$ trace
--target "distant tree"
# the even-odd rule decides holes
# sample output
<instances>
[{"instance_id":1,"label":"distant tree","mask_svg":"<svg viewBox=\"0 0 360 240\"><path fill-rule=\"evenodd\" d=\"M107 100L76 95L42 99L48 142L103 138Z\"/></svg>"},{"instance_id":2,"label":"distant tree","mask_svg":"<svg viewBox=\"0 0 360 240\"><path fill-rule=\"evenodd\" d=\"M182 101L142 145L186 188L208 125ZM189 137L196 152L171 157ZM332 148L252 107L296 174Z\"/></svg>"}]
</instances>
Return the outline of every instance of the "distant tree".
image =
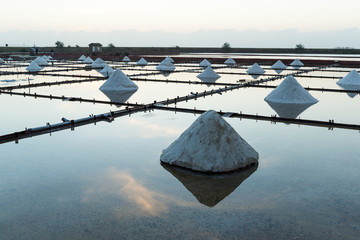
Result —
<instances>
[{"instance_id":1,"label":"distant tree","mask_svg":"<svg viewBox=\"0 0 360 240\"><path fill-rule=\"evenodd\" d=\"M230 43L226 42L222 45L222 49L226 51L228 51L232 48L231 47Z\"/></svg>"},{"instance_id":2,"label":"distant tree","mask_svg":"<svg viewBox=\"0 0 360 240\"><path fill-rule=\"evenodd\" d=\"M80 48L80 46L78 45L76 45L76 48Z\"/></svg>"},{"instance_id":3,"label":"distant tree","mask_svg":"<svg viewBox=\"0 0 360 240\"><path fill-rule=\"evenodd\" d=\"M56 48L63 48L64 47L64 43L60 41L56 41L55 44Z\"/></svg>"},{"instance_id":4,"label":"distant tree","mask_svg":"<svg viewBox=\"0 0 360 240\"><path fill-rule=\"evenodd\" d=\"M299 51L303 51L305 48L306 47L302 44L300 43L296 45L295 50Z\"/></svg>"},{"instance_id":5,"label":"distant tree","mask_svg":"<svg viewBox=\"0 0 360 240\"><path fill-rule=\"evenodd\" d=\"M109 43L108 46L108 47L112 49L116 47L115 46L113 43Z\"/></svg>"},{"instance_id":6,"label":"distant tree","mask_svg":"<svg viewBox=\"0 0 360 240\"><path fill-rule=\"evenodd\" d=\"M68 49L69 48L72 46L68 45Z\"/></svg>"}]
</instances>

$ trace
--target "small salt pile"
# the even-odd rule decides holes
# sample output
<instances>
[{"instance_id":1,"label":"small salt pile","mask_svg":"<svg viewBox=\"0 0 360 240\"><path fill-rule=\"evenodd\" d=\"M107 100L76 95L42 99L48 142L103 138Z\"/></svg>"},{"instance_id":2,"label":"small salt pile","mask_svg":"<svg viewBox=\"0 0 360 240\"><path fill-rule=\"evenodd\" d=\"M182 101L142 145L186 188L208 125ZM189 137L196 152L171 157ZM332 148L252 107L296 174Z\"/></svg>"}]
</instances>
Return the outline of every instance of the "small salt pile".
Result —
<instances>
[{"instance_id":1,"label":"small salt pile","mask_svg":"<svg viewBox=\"0 0 360 240\"><path fill-rule=\"evenodd\" d=\"M229 66L232 66L236 64L235 60L233 60L230 56L224 63Z\"/></svg>"},{"instance_id":2,"label":"small salt pile","mask_svg":"<svg viewBox=\"0 0 360 240\"><path fill-rule=\"evenodd\" d=\"M278 61L271 66L271 67L276 73L280 74L281 72L287 68L287 66L280 60L278 60Z\"/></svg>"},{"instance_id":3,"label":"small salt pile","mask_svg":"<svg viewBox=\"0 0 360 240\"><path fill-rule=\"evenodd\" d=\"M145 66L149 63L143 58L141 58L137 63L138 66Z\"/></svg>"},{"instance_id":4,"label":"small salt pile","mask_svg":"<svg viewBox=\"0 0 360 240\"><path fill-rule=\"evenodd\" d=\"M34 61L32 61L26 69L27 71L32 72L37 72L41 70L42 68Z\"/></svg>"},{"instance_id":5,"label":"small salt pile","mask_svg":"<svg viewBox=\"0 0 360 240\"><path fill-rule=\"evenodd\" d=\"M160 157L160 161L169 164L203 172L214 172L221 173L240 169L249 166L258 162L258 153L243 139L239 135L216 111L211 110L204 113L186 130L182 133L180 137L176 140L167 148L163 151Z\"/></svg>"},{"instance_id":6,"label":"small salt pile","mask_svg":"<svg viewBox=\"0 0 360 240\"><path fill-rule=\"evenodd\" d=\"M246 72L251 75L260 75L265 73L265 69L264 71L257 63L254 63Z\"/></svg>"},{"instance_id":7,"label":"small salt pile","mask_svg":"<svg viewBox=\"0 0 360 240\"><path fill-rule=\"evenodd\" d=\"M89 57L87 57L84 61L83 59L83 63L88 64L94 63L93 62L93 60Z\"/></svg>"},{"instance_id":8,"label":"small salt pile","mask_svg":"<svg viewBox=\"0 0 360 240\"><path fill-rule=\"evenodd\" d=\"M198 77L198 78L204 82L214 82L221 77L210 67L212 66L210 66L206 68L203 72L196 76Z\"/></svg>"},{"instance_id":9,"label":"small salt pile","mask_svg":"<svg viewBox=\"0 0 360 240\"><path fill-rule=\"evenodd\" d=\"M206 67L211 66L211 63L206 59L202 60L202 62L198 65L201 67Z\"/></svg>"},{"instance_id":10,"label":"small salt pile","mask_svg":"<svg viewBox=\"0 0 360 240\"><path fill-rule=\"evenodd\" d=\"M13 61L13 59L14 58L10 57L6 60L9 61Z\"/></svg>"},{"instance_id":11,"label":"small salt pile","mask_svg":"<svg viewBox=\"0 0 360 240\"><path fill-rule=\"evenodd\" d=\"M81 58L80 56L78 60L80 61L84 61L86 58L86 56L82 55L81 54Z\"/></svg>"},{"instance_id":12,"label":"small salt pile","mask_svg":"<svg viewBox=\"0 0 360 240\"><path fill-rule=\"evenodd\" d=\"M336 82L339 86L345 90L360 90L360 75L356 70L352 70L344 77L338 81ZM356 96L358 93L351 92L347 92L348 96L352 98Z\"/></svg>"},{"instance_id":13,"label":"small salt pile","mask_svg":"<svg viewBox=\"0 0 360 240\"><path fill-rule=\"evenodd\" d=\"M103 68L107 65L105 61L98 57L96 60L91 63L91 67L94 68Z\"/></svg>"},{"instance_id":14,"label":"small salt pile","mask_svg":"<svg viewBox=\"0 0 360 240\"><path fill-rule=\"evenodd\" d=\"M124 62L130 62L131 61L129 57L127 56L126 56L121 60Z\"/></svg>"},{"instance_id":15,"label":"small salt pile","mask_svg":"<svg viewBox=\"0 0 360 240\"><path fill-rule=\"evenodd\" d=\"M105 77L110 77L114 72L114 70L108 65L107 65L100 71L100 75L101 74Z\"/></svg>"},{"instance_id":16,"label":"small salt pile","mask_svg":"<svg viewBox=\"0 0 360 240\"><path fill-rule=\"evenodd\" d=\"M47 66L50 64L41 57L37 57L34 61L37 65L42 66Z\"/></svg>"},{"instance_id":17,"label":"small salt pile","mask_svg":"<svg viewBox=\"0 0 360 240\"><path fill-rule=\"evenodd\" d=\"M156 68L157 70L167 72L171 72L175 70L175 68L174 64L172 64L170 60L166 59L164 59Z\"/></svg>"},{"instance_id":18,"label":"small salt pile","mask_svg":"<svg viewBox=\"0 0 360 240\"><path fill-rule=\"evenodd\" d=\"M297 69L304 66L304 64L298 59L296 59L289 65L295 68L296 69Z\"/></svg>"}]
</instances>

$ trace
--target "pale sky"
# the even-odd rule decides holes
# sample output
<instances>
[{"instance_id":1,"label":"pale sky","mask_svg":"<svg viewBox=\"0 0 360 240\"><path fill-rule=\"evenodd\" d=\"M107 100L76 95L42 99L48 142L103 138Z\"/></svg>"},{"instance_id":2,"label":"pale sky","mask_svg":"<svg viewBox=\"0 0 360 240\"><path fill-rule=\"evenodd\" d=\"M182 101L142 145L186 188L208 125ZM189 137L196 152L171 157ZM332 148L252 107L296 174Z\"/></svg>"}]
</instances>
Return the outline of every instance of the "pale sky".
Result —
<instances>
[{"instance_id":1,"label":"pale sky","mask_svg":"<svg viewBox=\"0 0 360 240\"><path fill-rule=\"evenodd\" d=\"M338 30L352 28L360 28L360 0L302 0L298 1L284 0L228 0L223 1L207 0L184 0L180 1L158 0L138 0L134 1L110 0L106 1L94 0L64 0L60 1L40 0L16 0L12 1L6 0L1 3L1 12L0 31L19 30L44 31L79 31L104 32L116 30L159 31L187 33L202 30L209 30L228 29L242 31L247 30L270 31L289 29L294 29L307 32L318 31Z\"/></svg>"}]
</instances>

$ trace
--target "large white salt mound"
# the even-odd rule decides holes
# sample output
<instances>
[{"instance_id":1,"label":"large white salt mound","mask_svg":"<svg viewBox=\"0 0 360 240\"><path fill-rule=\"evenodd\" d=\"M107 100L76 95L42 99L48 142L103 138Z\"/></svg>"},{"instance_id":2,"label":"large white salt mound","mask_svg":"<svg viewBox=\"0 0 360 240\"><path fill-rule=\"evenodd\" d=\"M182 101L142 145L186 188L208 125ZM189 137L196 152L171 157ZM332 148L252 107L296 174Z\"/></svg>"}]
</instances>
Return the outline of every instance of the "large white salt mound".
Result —
<instances>
[{"instance_id":1,"label":"large white salt mound","mask_svg":"<svg viewBox=\"0 0 360 240\"><path fill-rule=\"evenodd\" d=\"M42 66L46 66L50 64L41 57L37 57L34 61L37 65Z\"/></svg>"},{"instance_id":2,"label":"large white salt mound","mask_svg":"<svg viewBox=\"0 0 360 240\"><path fill-rule=\"evenodd\" d=\"M100 75L101 74L105 77L110 77L114 72L114 70L108 65L107 65L100 71Z\"/></svg>"},{"instance_id":3,"label":"large white salt mound","mask_svg":"<svg viewBox=\"0 0 360 240\"><path fill-rule=\"evenodd\" d=\"M236 64L235 60L233 60L230 56L224 63L228 65L235 65Z\"/></svg>"},{"instance_id":4,"label":"large white salt mound","mask_svg":"<svg viewBox=\"0 0 360 240\"><path fill-rule=\"evenodd\" d=\"M214 111L211 110L204 113L186 130L182 133L180 137L176 140L167 148L163 151L160 157L161 161L169 164L187 168L197 171L208 172L225 172L240 169L248 166L258 161L258 153L243 139L239 135L223 118Z\"/></svg>"},{"instance_id":5,"label":"large white salt mound","mask_svg":"<svg viewBox=\"0 0 360 240\"><path fill-rule=\"evenodd\" d=\"M131 81L129 77L123 73L120 69L116 69L114 73L108 79L99 89L102 91L106 91L117 90L115 91L126 90L133 91L138 89L138 87L135 83Z\"/></svg>"},{"instance_id":6,"label":"large white salt mound","mask_svg":"<svg viewBox=\"0 0 360 240\"><path fill-rule=\"evenodd\" d=\"M130 58L127 56L126 56L121 60L124 62L130 62Z\"/></svg>"},{"instance_id":7,"label":"large white salt mound","mask_svg":"<svg viewBox=\"0 0 360 240\"><path fill-rule=\"evenodd\" d=\"M295 67L301 67L305 65L298 59L296 59L289 65Z\"/></svg>"},{"instance_id":8,"label":"large white salt mound","mask_svg":"<svg viewBox=\"0 0 360 240\"><path fill-rule=\"evenodd\" d=\"M141 58L137 63L137 65L141 66L145 66L149 63L143 58Z\"/></svg>"},{"instance_id":9,"label":"large white salt mound","mask_svg":"<svg viewBox=\"0 0 360 240\"><path fill-rule=\"evenodd\" d=\"M167 61L166 59L162 61L156 68L156 69L160 71L171 72L175 70L175 66L168 60Z\"/></svg>"},{"instance_id":10,"label":"large white salt mound","mask_svg":"<svg viewBox=\"0 0 360 240\"><path fill-rule=\"evenodd\" d=\"M264 71L257 63L254 63L246 72L251 75L251 74L256 75L260 75L264 73L265 73L265 69Z\"/></svg>"},{"instance_id":11,"label":"large white salt mound","mask_svg":"<svg viewBox=\"0 0 360 240\"><path fill-rule=\"evenodd\" d=\"M211 63L206 59L205 59L198 65L201 67L206 67L211 66Z\"/></svg>"},{"instance_id":12,"label":"large white salt mound","mask_svg":"<svg viewBox=\"0 0 360 240\"><path fill-rule=\"evenodd\" d=\"M210 67L212 66L210 66L206 68L203 72L196 76L204 82L214 82L221 77Z\"/></svg>"},{"instance_id":13,"label":"large white salt mound","mask_svg":"<svg viewBox=\"0 0 360 240\"><path fill-rule=\"evenodd\" d=\"M339 85L347 85L360 86L360 75L356 70L352 70L344 77L335 83L337 83Z\"/></svg>"},{"instance_id":14,"label":"large white salt mound","mask_svg":"<svg viewBox=\"0 0 360 240\"><path fill-rule=\"evenodd\" d=\"M279 60L271 66L272 69L279 70L283 70L287 68L287 66L280 60Z\"/></svg>"},{"instance_id":15,"label":"large white salt mound","mask_svg":"<svg viewBox=\"0 0 360 240\"><path fill-rule=\"evenodd\" d=\"M39 66L36 62L32 61L28 67L26 69L27 71L32 72L37 72L41 70L41 66L40 68Z\"/></svg>"},{"instance_id":16,"label":"large white salt mound","mask_svg":"<svg viewBox=\"0 0 360 240\"><path fill-rule=\"evenodd\" d=\"M107 65L105 61L100 58L97 58L96 60L91 63L91 67L94 68L103 68Z\"/></svg>"},{"instance_id":17,"label":"large white salt mound","mask_svg":"<svg viewBox=\"0 0 360 240\"><path fill-rule=\"evenodd\" d=\"M1 57L0 60L0 64L4 64L5 62Z\"/></svg>"},{"instance_id":18,"label":"large white salt mound","mask_svg":"<svg viewBox=\"0 0 360 240\"><path fill-rule=\"evenodd\" d=\"M291 74L290 76L286 77L281 84L274 89L269 95L265 97L265 101L270 102L278 103L297 104L310 104L310 105L314 104L318 102L319 101L309 94L297 81Z\"/></svg>"},{"instance_id":19,"label":"large white salt mound","mask_svg":"<svg viewBox=\"0 0 360 240\"><path fill-rule=\"evenodd\" d=\"M80 61L84 61L86 58L86 56L82 55L81 58L80 56L78 60Z\"/></svg>"},{"instance_id":20,"label":"large white salt mound","mask_svg":"<svg viewBox=\"0 0 360 240\"><path fill-rule=\"evenodd\" d=\"M83 59L83 63L89 64L93 63L93 60L88 56L84 61Z\"/></svg>"}]
</instances>

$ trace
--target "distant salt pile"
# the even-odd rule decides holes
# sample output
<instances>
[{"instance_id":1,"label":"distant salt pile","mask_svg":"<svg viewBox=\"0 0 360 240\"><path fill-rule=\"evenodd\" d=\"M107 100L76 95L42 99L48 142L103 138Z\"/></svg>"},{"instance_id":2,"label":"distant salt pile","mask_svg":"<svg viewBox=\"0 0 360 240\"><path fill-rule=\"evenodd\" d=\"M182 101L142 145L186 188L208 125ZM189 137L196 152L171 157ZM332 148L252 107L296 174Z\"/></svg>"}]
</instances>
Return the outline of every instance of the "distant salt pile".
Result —
<instances>
[{"instance_id":1,"label":"distant salt pile","mask_svg":"<svg viewBox=\"0 0 360 240\"><path fill-rule=\"evenodd\" d=\"M84 61L86 58L86 56L82 55L81 55L78 60L80 61Z\"/></svg>"},{"instance_id":2,"label":"distant salt pile","mask_svg":"<svg viewBox=\"0 0 360 240\"><path fill-rule=\"evenodd\" d=\"M101 74L105 77L110 77L114 72L114 70L108 65L107 65L100 71L100 75Z\"/></svg>"},{"instance_id":3,"label":"distant salt pile","mask_svg":"<svg viewBox=\"0 0 360 240\"><path fill-rule=\"evenodd\" d=\"M236 64L235 60L233 60L230 56L224 63L229 66L232 66Z\"/></svg>"},{"instance_id":4,"label":"distant salt pile","mask_svg":"<svg viewBox=\"0 0 360 240\"><path fill-rule=\"evenodd\" d=\"M169 56L168 55L165 59L167 61L171 61L169 62L174 63L174 60Z\"/></svg>"},{"instance_id":5,"label":"distant salt pile","mask_svg":"<svg viewBox=\"0 0 360 240\"><path fill-rule=\"evenodd\" d=\"M141 66L145 66L149 63L143 58L141 58L137 63L137 65Z\"/></svg>"},{"instance_id":6,"label":"distant salt pile","mask_svg":"<svg viewBox=\"0 0 360 240\"><path fill-rule=\"evenodd\" d=\"M135 91L139 88L138 87L135 83L131 81L129 77L123 73L120 69L116 69L112 75L110 77L100 88L101 91Z\"/></svg>"},{"instance_id":7,"label":"distant salt pile","mask_svg":"<svg viewBox=\"0 0 360 240\"><path fill-rule=\"evenodd\" d=\"M352 70L344 77L338 81L336 83L341 87L346 90L360 90L360 75L356 70ZM352 98L356 96L358 94L356 93L349 92L346 94Z\"/></svg>"},{"instance_id":8,"label":"distant salt pile","mask_svg":"<svg viewBox=\"0 0 360 240\"><path fill-rule=\"evenodd\" d=\"M258 153L243 139L236 132L223 118L214 111L210 110L202 114L188 129L183 132L179 138L163 151L160 157L160 161L169 164L203 172L215 172L219 173L224 172L231 171L243 168L258 162Z\"/></svg>"},{"instance_id":9,"label":"distant salt pile","mask_svg":"<svg viewBox=\"0 0 360 240\"><path fill-rule=\"evenodd\" d=\"M41 58L48 62L48 57L45 55L44 54Z\"/></svg>"},{"instance_id":10,"label":"distant salt pile","mask_svg":"<svg viewBox=\"0 0 360 240\"><path fill-rule=\"evenodd\" d=\"M318 102L319 101L309 94L297 81L291 74L290 76L286 77L281 84L274 89L269 95L265 97L265 101L270 102L282 103L293 104L314 104Z\"/></svg>"},{"instance_id":11,"label":"distant salt pile","mask_svg":"<svg viewBox=\"0 0 360 240\"><path fill-rule=\"evenodd\" d=\"M13 59L14 58L10 57L6 60L9 61L13 61Z\"/></svg>"},{"instance_id":12,"label":"distant salt pile","mask_svg":"<svg viewBox=\"0 0 360 240\"><path fill-rule=\"evenodd\" d=\"M121 60L124 62L130 62L131 61L129 57L127 56L126 56Z\"/></svg>"},{"instance_id":13,"label":"distant salt pile","mask_svg":"<svg viewBox=\"0 0 360 240\"><path fill-rule=\"evenodd\" d=\"M1 57L0 60L0 64L4 64L5 62Z\"/></svg>"},{"instance_id":14,"label":"distant salt pile","mask_svg":"<svg viewBox=\"0 0 360 240\"><path fill-rule=\"evenodd\" d=\"M198 65L201 67L206 67L211 66L211 63L206 59L205 59Z\"/></svg>"},{"instance_id":15,"label":"distant salt pile","mask_svg":"<svg viewBox=\"0 0 360 240\"><path fill-rule=\"evenodd\" d=\"M26 69L27 71L32 72L37 72L41 70L42 68L34 61L32 61Z\"/></svg>"},{"instance_id":16,"label":"distant salt pile","mask_svg":"<svg viewBox=\"0 0 360 240\"><path fill-rule=\"evenodd\" d=\"M34 61L37 65L42 66L47 66L50 64L41 57L37 57Z\"/></svg>"},{"instance_id":17,"label":"distant salt pile","mask_svg":"<svg viewBox=\"0 0 360 240\"><path fill-rule=\"evenodd\" d=\"M251 75L255 78L256 78L261 75L265 73L265 69L264 71L257 63L254 63L246 72L250 75Z\"/></svg>"},{"instance_id":18,"label":"distant salt pile","mask_svg":"<svg viewBox=\"0 0 360 240\"><path fill-rule=\"evenodd\" d=\"M203 72L196 76L198 77L198 78L204 82L214 82L221 77L210 67L212 66L210 66L206 68Z\"/></svg>"},{"instance_id":19,"label":"distant salt pile","mask_svg":"<svg viewBox=\"0 0 360 240\"><path fill-rule=\"evenodd\" d=\"M295 68L299 68L304 66L304 64L298 59L296 59L289 65Z\"/></svg>"},{"instance_id":20,"label":"distant salt pile","mask_svg":"<svg viewBox=\"0 0 360 240\"><path fill-rule=\"evenodd\" d=\"M287 66L280 60L279 60L271 66L272 69L277 70L283 70L287 68Z\"/></svg>"},{"instance_id":21,"label":"distant salt pile","mask_svg":"<svg viewBox=\"0 0 360 240\"><path fill-rule=\"evenodd\" d=\"M89 57L87 57L87 59L86 57L84 61L83 59L83 63L88 64L94 63L93 62L93 60Z\"/></svg>"},{"instance_id":22,"label":"distant salt pile","mask_svg":"<svg viewBox=\"0 0 360 240\"><path fill-rule=\"evenodd\" d=\"M105 61L100 58L97 58L96 60L91 63L91 67L94 68L103 68L107 65Z\"/></svg>"},{"instance_id":23,"label":"distant salt pile","mask_svg":"<svg viewBox=\"0 0 360 240\"><path fill-rule=\"evenodd\" d=\"M164 59L156 68L157 70L167 72L173 72L175 69L174 63L173 65L168 59Z\"/></svg>"},{"instance_id":24,"label":"distant salt pile","mask_svg":"<svg viewBox=\"0 0 360 240\"><path fill-rule=\"evenodd\" d=\"M47 56L48 60L53 60L53 57L51 56Z\"/></svg>"}]
</instances>

